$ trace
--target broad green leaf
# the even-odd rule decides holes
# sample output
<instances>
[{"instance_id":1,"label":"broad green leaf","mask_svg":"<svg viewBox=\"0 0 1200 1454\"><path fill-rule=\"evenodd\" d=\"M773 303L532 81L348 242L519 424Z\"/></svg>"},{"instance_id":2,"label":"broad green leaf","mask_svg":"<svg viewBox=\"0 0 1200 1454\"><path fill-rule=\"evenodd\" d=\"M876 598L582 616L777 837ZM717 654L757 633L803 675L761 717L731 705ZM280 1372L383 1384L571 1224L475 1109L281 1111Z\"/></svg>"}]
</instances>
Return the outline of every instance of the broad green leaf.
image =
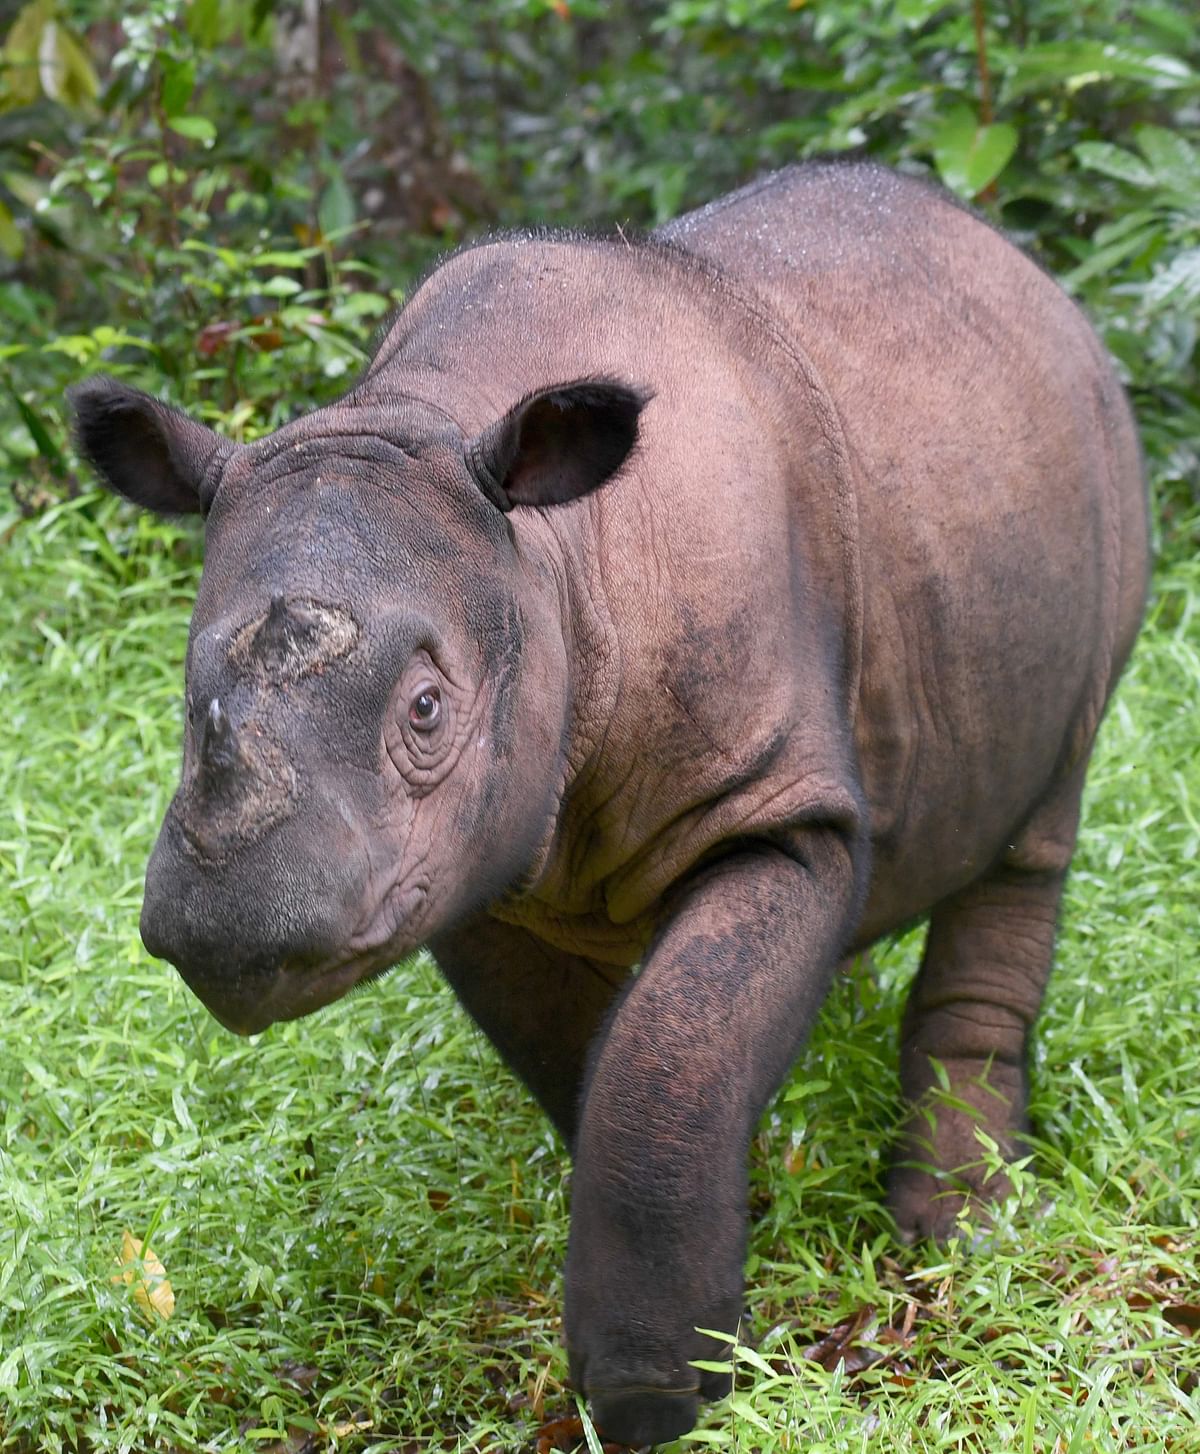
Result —
<instances>
[{"instance_id":1,"label":"broad green leaf","mask_svg":"<svg viewBox=\"0 0 1200 1454\"><path fill-rule=\"evenodd\" d=\"M50 0L34 0L19 11L8 32L0 58L8 101L13 105L28 105L34 103L41 91L38 58L43 32L48 24L51 12Z\"/></svg>"},{"instance_id":2,"label":"broad green leaf","mask_svg":"<svg viewBox=\"0 0 1200 1454\"><path fill-rule=\"evenodd\" d=\"M0 251L13 260L21 258L24 248L24 239L9 210L2 200L0 200Z\"/></svg>"},{"instance_id":3,"label":"broad green leaf","mask_svg":"<svg viewBox=\"0 0 1200 1454\"><path fill-rule=\"evenodd\" d=\"M1075 156L1087 168L1139 187L1152 188L1157 184L1155 174L1145 162L1131 152L1107 142L1082 142L1074 148Z\"/></svg>"},{"instance_id":4,"label":"broad green leaf","mask_svg":"<svg viewBox=\"0 0 1200 1454\"><path fill-rule=\"evenodd\" d=\"M1197 22L1194 16L1168 5L1148 5L1134 6L1134 14L1138 20L1148 27L1159 31L1177 44L1180 51L1184 52L1194 44L1198 35Z\"/></svg>"},{"instance_id":5,"label":"broad green leaf","mask_svg":"<svg viewBox=\"0 0 1200 1454\"><path fill-rule=\"evenodd\" d=\"M677 212L688 181L688 170L682 166L668 166L661 169L655 177L652 186L653 207L656 218L660 221L673 216Z\"/></svg>"},{"instance_id":6,"label":"broad green leaf","mask_svg":"<svg viewBox=\"0 0 1200 1454\"><path fill-rule=\"evenodd\" d=\"M1015 152L1019 137L1015 126L1005 122L998 122L979 128L968 160L968 182L971 192L976 195L987 187L1005 168Z\"/></svg>"},{"instance_id":7,"label":"broad green leaf","mask_svg":"<svg viewBox=\"0 0 1200 1454\"><path fill-rule=\"evenodd\" d=\"M189 139L211 144L216 139L217 131L213 123L206 117L193 115L170 118L167 123L171 130Z\"/></svg>"},{"instance_id":8,"label":"broad green leaf","mask_svg":"<svg viewBox=\"0 0 1200 1454\"><path fill-rule=\"evenodd\" d=\"M755 1349L747 1344L739 1343L734 1350L734 1356L738 1363L747 1364L766 1377L774 1377L776 1372L762 1355Z\"/></svg>"},{"instance_id":9,"label":"broad green leaf","mask_svg":"<svg viewBox=\"0 0 1200 1454\"><path fill-rule=\"evenodd\" d=\"M1094 248L1104 247L1138 230L1157 223L1159 219L1154 211L1147 209L1139 209L1127 213L1104 225L1097 229L1092 238L1092 244Z\"/></svg>"},{"instance_id":10,"label":"broad green leaf","mask_svg":"<svg viewBox=\"0 0 1200 1454\"><path fill-rule=\"evenodd\" d=\"M1200 154L1183 134L1158 126L1147 124L1136 128L1134 133L1140 150L1150 163L1160 182L1181 193L1200 200Z\"/></svg>"},{"instance_id":11,"label":"broad green leaf","mask_svg":"<svg viewBox=\"0 0 1200 1454\"><path fill-rule=\"evenodd\" d=\"M934 157L940 177L950 189L965 197L974 197L991 183L1005 167L1015 151L1018 135L1016 128L1008 123L979 124L967 107L957 107L947 116L933 136Z\"/></svg>"},{"instance_id":12,"label":"broad green leaf","mask_svg":"<svg viewBox=\"0 0 1200 1454\"><path fill-rule=\"evenodd\" d=\"M254 292L273 297L280 297L291 296L301 291L301 284L295 280L284 275L275 275L259 284L254 284Z\"/></svg>"},{"instance_id":13,"label":"broad green leaf","mask_svg":"<svg viewBox=\"0 0 1200 1454\"><path fill-rule=\"evenodd\" d=\"M89 334L60 335L41 346L43 353L62 353L82 364L90 363L107 348L134 347L147 351L153 351L153 345L122 330L106 325L100 325Z\"/></svg>"},{"instance_id":14,"label":"broad green leaf","mask_svg":"<svg viewBox=\"0 0 1200 1454\"><path fill-rule=\"evenodd\" d=\"M9 171L4 173L2 179L5 186L19 201L31 211L38 207L46 195L46 185L41 179L23 172Z\"/></svg>"},{"instance_id":15,"label":"broad green leaf","mask_svg":"<svg viewBox=\"0 0 1200 1454\"><path fill-rule=\"evenodd\" d=\"M8 1354L0 1365L0 1391L17 1389L20 1368L26 1349L19 1345Z\"/></svg>"},{"instance_id":16,"label":"broad green leaf","mask_svg":"<svg viewBox=\"0 0 1200 1454\"><path fill-rule=\"evenodd\" d=\"M1005 99L1010 100L1032 91L1063 88L1070 92L1106 79L1118 78L1143 81L1153 91L1168 91L1194 83L1197 76L1185 62L1174 56L1100 41L1079 40L1036 45L1011 53L1011 62L1004 88Z\"/></svg>"},{"instance_id":17,"label":"broad green leaf","mask_svg":"<svg viewBox=\"0 0 1200 1454\"><path fill-rule=\"evenodd\" d=\"M202 242L193 238L188 238L181 244L181 251L191 251L215 256L227 267L231 270L236 270L240 267L242 260L241 255L233 250Z\"/></svg>"},{"instance_id":18,"label":"broad green leaf","mask_svg":"<svg viewBox=\"0 0 1200 1454\"><path fill-rule=\"evenodd\" d=\"M79 109L95 101L100 89L98 78L87 53L78 37L60 24L57 28L59 56L64 68L63 91L61 98L64 104Z\"/></svg>"},{"instance_id":19,"label":"broad green leaf","mask_svg":"<svg viewBox=\"0 0 1200 1454\"><path fill-rule=\"evenodd\" d=\"M794 64L788 64L781 76L781 82L789 89L799 90L828 91L832 93L852 93L857 89L853 77L847 76L841 67L822 66L814 64L807 58L798 57ZM822 128L811 118L789 118L792 125L804 120L809 130L815 133ZM780 122L780 126L787 126L789 122Z\"/></svg>"},{"instance_id":20,"label":"broad green leaf","mask_svg":"<svg viewBox=\"0 0 1200 1454\"><path fill-rule=\"evenodd\" d=\"M187 12L186 23L187 32L200 47L208 49L216 45L221 38L221 0L193 0Z\"/></svg>"},{"instance_id":21,"label":"broad green leaf","mask_svg":"<svg viewBox=\"0 0 1200 1454\"><path fill-rule=\"evenodd\" d=\"M937 12L945 7L946 0L897 0L896 15L908 26L915 26L923 24Z\"/></svg>"},{"instance_id":22,"label":"broad green leaf","mask_svg":"<svg viewBox=\"0 0 1200 1454\"><path fill-rule=\"evenodd\" d=\"M56 21L50 21L43 28L38 46L38 72L43 90L47 96L65 106L78 110L94 100L100 90L97 78L85 51L67 29Z\"/></svg>"},{"instance_id":23,"label":"broad green leaf","mask_svg":"<svg viewBox=\"0 0 1200 1454\"><path fill-rule=\"evenodd\" d=\"M180 1087L176 1085L172 1091L172 1105L176 1119L184 1131L194 1132L196 1128L191 1117Z\"/></svg>"},{"instance_id":24,"label":"broad green leaf","mask_svg":"<svg viewBox=\"0 0 1200 1454\"><path fill-rule=\"evenodd\" d=\"M752 1402L746 1394L736 1391L726 1399L726 1407L764 1434L773 1434L772 1426L765 1417L755 1409Z\"/></svg>"},{"instance_id":25,"label":"broad green leaf","mask_svg":"<svg viewBox=\"0 0 1200 1454\"><path fill-rule=\"evenodd\" d=\"M168 64L164 70L161 95L163 110L168 117L178 117L186 110L195 88L196 74L195 61L190 59Z\"/></svg>"},{"instance_id":26,"label":"broad green leaf","mask_svg":"<svg viewBox=\"0 0 1200 1454\"><path fill-rule=\"evenodd\" d=\"M92 335L99 349L124 348L133 347L148 351L153 351L154 345L122 329L105 324L96 326L92 331Z\"/></svg>"},{"instance_id":27,"label":"broad green leaf","mask_svg":"<svg viewBox=\"0 0 1200 1454\"><path fill-rule=\"evenodd\" d=\"M393 306L391 299L384 295L372 292L351 293L338 303L336 310L337 321L342 322L361 317L378 317L388 312Z\"/></svg>"},{"instance_id":28,"label":"broad green leaf","mask_svg":"<svg viewBox=\"0 0 1200 1454\"><path fill-rule=\"evenodd\" d=\"M1167 266L1156 272L1143 291L1143 299L1148 305L1159 306L1169 301L1176 307L1188 307L1200 300L1200 246L1186 250L1175 256Z\"/></svg>"},{"instance_id":29,"label":"broad green leaf","mask_svg":"<svg viewBox=\"0 0 1200 1454\"><path fill-rule=\"evenodd\" d=\"M356 218L354 199L340 171L334 171L321 197L318 209L318 221L321 232L327 238L343 232L352 227Z\"/></svg>"},{"instance_id":30,"label":"broad green leaf","mask_svg":"<svg viewBox=\"0 0 1200 1454\"><path fill-rule=\"evenodd\" d=\"M252 266L259 267L268 266L288 268L301 268L313 257L319 254L320 249L314 248L292 250L271 250L256 255L251 261Z\"/></svg>"},{"instance_id":31,"label":"broad green leaf","mask_svg":"<svg viewBox=\"0 0 1200 1454\"><path fill-rule=\"evenodd\" d=\"M61 335L42 346L47 353L62 353L81 364L91 363L99 351L93 339L89 335L77 334L73 335Z\"/></svg>"}]
</instances>

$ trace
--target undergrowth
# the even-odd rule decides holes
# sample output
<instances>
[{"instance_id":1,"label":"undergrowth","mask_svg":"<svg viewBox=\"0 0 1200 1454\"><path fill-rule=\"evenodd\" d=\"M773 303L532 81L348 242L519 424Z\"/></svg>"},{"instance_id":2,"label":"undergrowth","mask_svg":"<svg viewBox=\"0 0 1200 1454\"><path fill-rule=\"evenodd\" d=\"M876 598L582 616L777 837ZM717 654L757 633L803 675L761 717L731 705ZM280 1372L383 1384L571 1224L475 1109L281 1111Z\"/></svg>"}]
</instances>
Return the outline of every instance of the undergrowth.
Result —
<instances>
[{"instance_id":1,"label":"undergrowth","mask_svg":"<svg viewBox=\"0 0 1200 1454\"><path fill-rule=\"evenodd\" d=\"M136 935L142 867L177 767L181 663L198 562L198 538L89 495L4 526L5 587L0 603L0 682L8 727L0 741L0 868L8 887L0 914L0 1447L9 1450L530 1451L573 1446L581 1434L560 1348L559 1305L570 1177L563 1149L420 955L364 994L244 1043L221 1031L170 970L147 959ZM1200 564L1184 557L1160 569L1149 623L1101 736L1049 999L1034 1041L1035 1156L1018 1180L1018 1197L986 1238L970 1228L943 1253L896 1248L879 1200L886 1143L899 1114L894 1045L898 1008L920 936L885 945L836 986L809 1047L754 1143L748 1346L734 1350L738 1390L686 1441L731 1450L1200 1450L1200 1178L1196 926L1200 919ZM121 1259L126 1231L153 1250L175 1298L165 1321L147 1306L155 1266Z\"/></svg>"}]
</instances>

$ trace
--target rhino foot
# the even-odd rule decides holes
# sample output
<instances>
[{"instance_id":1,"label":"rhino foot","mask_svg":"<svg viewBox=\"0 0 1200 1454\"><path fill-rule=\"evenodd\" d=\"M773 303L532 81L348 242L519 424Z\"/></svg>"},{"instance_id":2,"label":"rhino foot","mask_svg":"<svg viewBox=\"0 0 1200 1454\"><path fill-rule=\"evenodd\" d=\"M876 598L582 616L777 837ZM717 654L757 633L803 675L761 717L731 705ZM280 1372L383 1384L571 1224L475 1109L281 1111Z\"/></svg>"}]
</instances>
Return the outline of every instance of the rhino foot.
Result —
<instances>
[{"instance_id":1,"label":"rhino foot","mask_svg":"<svg viewBox=\"0 0 1200 1454\"><path fill-rule=\"evenodd\" d=\"M597 1431L606 1440L642 1447L669 1442L689 1431L697 1421L701 1403L719 1400L731 1391L731 1374L694 1370L695 1381L685 1385L670 1387L625 1378L612 1380L611 1385L601 1372L586 1379L586 1391ZM695 1356L720 1356L707 1339L708 1347L696 1350Z\"/></svg>"},{"instance_id":2,"label":"rhino foot","mask_svg":"<svg viewBox=\"0 0 1200 1454\"><path fill-rule=\"evenodd\" d=\"M681 1436L693 1427L698 1416L699 1402L698 1390L667 1390L643 1388L602 1390L592 1394L590 1401L594 1424L603 1440L640 1446L667 1443Z\"/></svg>"},{"instance_id":3,"label":"rhino foot","mask_svg":"<svg viewBox=\"0 0 1200 1454\"><path fill-rule=\"evenodd\" d=\"M956 1234L960 1217L965 1209L970 1209L973 1220L986 1226L990 1222L989 1207L1005 1200L1012 1192L1012 1183L1004 1173L996 1173L984 1180L982 1167L956 1175L933 1171L920 1166L900 1165L893 1169L888 1182L887 1200L899 1240L908 1246L928 1240L941 1245Z\"/></svg>"},{"instance_id":4,"label":"rhino foot","mask_svg":"<svg viewBox=\"0 0 1200 1454\"><path fill-rule=\"evenodd\" d=\"M910 1116L896 1146L887 1187L887 1201L900 1240L908 1245L927 1240L942 1244L957 1233L959 1217L968 1209L973 1221L985 1227L992 1221L988 1210L1012 1195L1013 1183L992 1157L985 1157L984 1146L993 1143L1006 1162L1023 1155L1021 1137L1025 1128L1023 1075L1020 1068L984 1063L946 1062L951 1090L929 1089Z\"/></svg>"}]
</instances>

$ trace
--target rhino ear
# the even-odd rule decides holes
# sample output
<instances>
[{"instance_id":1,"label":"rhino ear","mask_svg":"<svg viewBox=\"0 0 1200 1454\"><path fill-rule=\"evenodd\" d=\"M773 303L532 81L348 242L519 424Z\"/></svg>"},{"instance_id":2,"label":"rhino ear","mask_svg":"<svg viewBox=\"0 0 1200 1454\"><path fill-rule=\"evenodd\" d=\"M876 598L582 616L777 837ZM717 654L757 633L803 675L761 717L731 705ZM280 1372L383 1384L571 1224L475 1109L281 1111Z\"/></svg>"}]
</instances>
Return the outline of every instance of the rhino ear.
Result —
<instances>
[{"instance_id":1,"label":"rhino ear","mask_svg":"<svg viewBox=\"0 0 1200 1454\"><path fill-rule=\"evenodd\" d=\"M91 464L108 487L137 504L161 514L206 513L210 504L217 456L231 454L235 446L185 414L141 392L103 376L95 376L69 389L67 397L72 414L72 432L77 450Z\"/></svg>"},{"instance_id":2,"label":"rhino ear","mask_svg":"<svg viewBox=\"0 0 1200 1454\"><path fill-rule=\"evenodd\" d=\"M545 505L569 502L589 493L614 475L629 455L636 441L639 415L652 394L615 381L601 378L578 380L529 395L467 445L467 464L481 489L498 508L507 511L516 505Z\"/></svg>"}]
</instances>

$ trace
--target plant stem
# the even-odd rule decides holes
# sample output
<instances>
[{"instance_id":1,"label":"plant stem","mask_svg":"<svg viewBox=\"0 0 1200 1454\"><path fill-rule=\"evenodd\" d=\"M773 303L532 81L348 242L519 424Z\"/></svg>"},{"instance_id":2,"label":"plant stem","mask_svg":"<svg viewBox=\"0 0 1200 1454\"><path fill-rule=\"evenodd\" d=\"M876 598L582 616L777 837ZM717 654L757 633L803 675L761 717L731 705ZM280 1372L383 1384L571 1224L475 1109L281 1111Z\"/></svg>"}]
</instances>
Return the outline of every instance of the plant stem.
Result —
<instances>
[{"instance_id":1,"label":"plant stem","mask_svg":"<svg viewBox=\"0 0 1200 1454\"><path fill-rule=\"evenodd\" d=\"M972 0L972 4L977 56L977 65L979 80L979 113L981 125L991 125L994 117L987 52L985 13L985 0Z\"/></svg>"}]
</instances>

